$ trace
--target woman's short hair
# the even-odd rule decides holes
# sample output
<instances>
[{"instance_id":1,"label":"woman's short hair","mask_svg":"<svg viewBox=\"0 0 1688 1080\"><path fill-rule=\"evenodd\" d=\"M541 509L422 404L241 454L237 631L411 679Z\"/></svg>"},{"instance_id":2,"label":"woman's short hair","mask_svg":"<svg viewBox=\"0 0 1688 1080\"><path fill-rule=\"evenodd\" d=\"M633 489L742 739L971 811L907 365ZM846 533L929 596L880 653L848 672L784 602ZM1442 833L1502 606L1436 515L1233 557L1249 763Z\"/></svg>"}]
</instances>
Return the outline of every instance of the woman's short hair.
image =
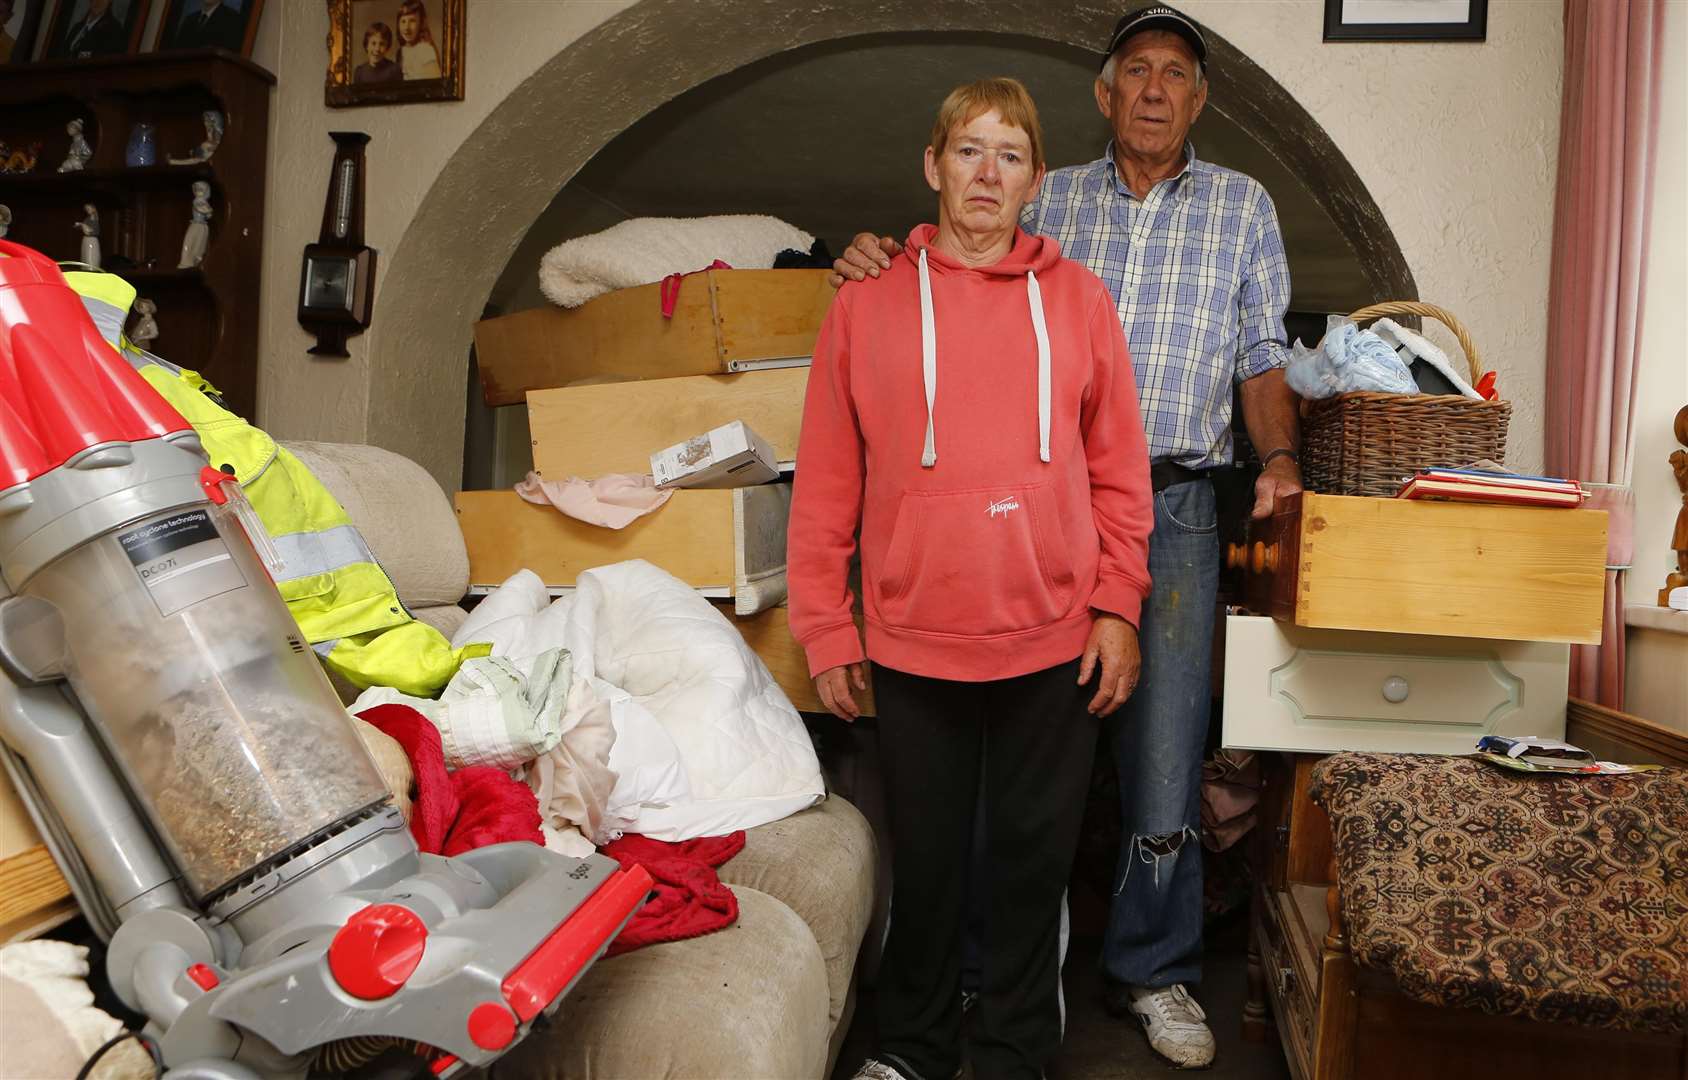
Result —
<instances>
[{"instance_id":1,"label":"woman's short hair","mask_svg":"<svg viewBox=\"0 0 1688 1080\"><path fill-rule=\"evenodd\" d=\"M385 23L377 21L369 24L363 38L363 44L366 49L372 36L379 36L385 39L390 47L395 41L394 33Z\"/></svg>"},{"instance_id":2,"label":"woman's short hair","mask_svg":"<svg viewBox=\"0 0 1688 1080\"><path fill-rule=\"evenodd\" d=\"M931 136L931 146L935 156L942 156L951 132L956 128L994 110L1006 125L1021 128L1028 136L1033 169L1042 169L1045 163L1042 133L1036 106L1026 88L1019 80L1005 76L979 80L954 88L940 106Z\"/></svg>"}]
</instances>

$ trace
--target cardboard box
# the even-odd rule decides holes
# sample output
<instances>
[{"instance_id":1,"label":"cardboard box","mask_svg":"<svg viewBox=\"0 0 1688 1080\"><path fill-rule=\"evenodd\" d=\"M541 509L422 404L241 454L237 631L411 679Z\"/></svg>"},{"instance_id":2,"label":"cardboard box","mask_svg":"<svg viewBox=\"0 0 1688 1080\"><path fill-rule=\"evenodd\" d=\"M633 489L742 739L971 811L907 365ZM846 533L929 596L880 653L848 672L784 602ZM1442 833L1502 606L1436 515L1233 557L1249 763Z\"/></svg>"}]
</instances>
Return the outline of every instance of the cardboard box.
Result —
<instances>
[{"instance_id":1,"label":"cardboard box","mask_svg":"<svg viewBox=\"0 0 1688 1080\"><path fill-rule=\"evenodd\" d=\"M737 420L653 453L650 457L651 473L658 487L707 488L733 488L753 486L775 480L779 475L774 451L767 441L741 421Z\"/></svg>"}]
</instances>

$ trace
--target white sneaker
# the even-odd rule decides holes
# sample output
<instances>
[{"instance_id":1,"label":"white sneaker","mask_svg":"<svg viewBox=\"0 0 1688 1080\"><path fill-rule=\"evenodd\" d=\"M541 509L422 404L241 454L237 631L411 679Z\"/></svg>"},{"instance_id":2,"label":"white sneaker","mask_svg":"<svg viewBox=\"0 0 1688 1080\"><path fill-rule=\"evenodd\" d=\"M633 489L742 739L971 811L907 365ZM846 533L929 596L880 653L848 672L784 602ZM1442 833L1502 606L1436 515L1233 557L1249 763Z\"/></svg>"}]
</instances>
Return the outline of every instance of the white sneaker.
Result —
<instances>
[{"instance_id":1,"label":"white sneaker","mask_svg":"<svg viewBox=\"0 0 1688 1080\"><path fill-rule=\"evenodd\" d=\"M1181 983L1169 987L1154 989L1132 987L1129 996L1129 1009L1141 1022L1150 1047L1163 1058L1179 1069L1201 1069L1212 1065L1216 1048L1215 1039L1205 1023L1205 1013Z\"/></svg>"}]
</instances>

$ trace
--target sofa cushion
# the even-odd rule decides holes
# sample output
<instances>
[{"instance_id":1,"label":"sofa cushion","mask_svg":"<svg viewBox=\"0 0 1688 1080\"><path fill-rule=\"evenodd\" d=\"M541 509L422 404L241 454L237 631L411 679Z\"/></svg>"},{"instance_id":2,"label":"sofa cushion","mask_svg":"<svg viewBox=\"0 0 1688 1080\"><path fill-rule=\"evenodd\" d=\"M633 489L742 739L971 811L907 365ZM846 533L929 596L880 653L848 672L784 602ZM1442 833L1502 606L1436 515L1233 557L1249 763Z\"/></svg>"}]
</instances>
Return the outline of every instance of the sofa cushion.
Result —
<instances>
[{"instance_id":1,"label":"sofa cushion","mask_svg":"<svg viewBox=\"0 0 1688 1080\"><path fill-rule=\"evenodd\" d=\"M392 581L401 600L411 609L458 602L468 588L468 563L466 550L453 508L436 481L416 463L389 451L366 445L307 442L283 443L338 500Z\"/></svg>"},{"instance_id":2,"label":"sofa cushion","mask_svg":"<svg viewBox=\"0 0 1688 1080\"><path fill-rule=\"evenodd\" d=\"M468 616L467 611L454 603L411 608L411 613L416 619L438 629L448 640L452 638Z\"/></svg>"},{"instance_id":3,"label":"sofa cushion","mask_svg":"<svg viewBox=\"0 0 1688 1080\"><path fill-rule=\"evenodd\" d=\"M875 838L865 818L851 803L833 794L819 805L772 823L747 830L745 848L720 868L719 875L728 884L750 887L778 898L803 918L816 939L825 960L829 990L829 1024L836 1025L842 1018L859 949L874 907Z\"/></svg>"},{"instance_id":4,"label":"sofa cushion","mask_svg":"<svg viewBox=\"0 0 1688 1080\"><path fill-rule=\"evenodd\" d=\"M734 888L741 914L735 925L702 937L642 948L595 964L568 995L548 1028L537 1030L493 1067L493 1080L649 1080L730 1077L748 1080L812 1080L821 1076L826 1064L829 1031L826 968L815 940L799 915L768 894L741 886Z\"/></svg>"}]
</instances>

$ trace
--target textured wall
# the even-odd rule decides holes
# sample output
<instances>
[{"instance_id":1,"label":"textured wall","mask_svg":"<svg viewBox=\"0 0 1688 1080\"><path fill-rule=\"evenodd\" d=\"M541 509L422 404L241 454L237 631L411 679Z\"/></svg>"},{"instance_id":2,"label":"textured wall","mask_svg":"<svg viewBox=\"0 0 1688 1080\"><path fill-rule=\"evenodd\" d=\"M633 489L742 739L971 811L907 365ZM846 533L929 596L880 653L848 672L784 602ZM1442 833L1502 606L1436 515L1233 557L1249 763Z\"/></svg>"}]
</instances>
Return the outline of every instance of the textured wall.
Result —
<instances>
[{"instance_id":1,"label":"textured wall","mask_svg":"<svg viewBox=\"0 0 1688 1080\"><path fill-rule=\"evenodd\" d=\"M320 101L325 16L314 4L278 4L281 23L273 64L281 79L274 116L260 397L261 420L284 437L367 440L415 457L449 488L459 476L465 360L472 322L527 227L595 149L661 101L741 64L802 44L852 34L917 29L1004 29L1083 45L1104 38L1121 5L1090 0L739 0L644 0L625 13L622 0L469 0L468 99L462 103L351 111L326 110ZM1423 297L1460 311L1515 404L1511 461L1529 468L1541 463L1542 357L1562 32L1557 5L1536 0L1491 0L1486 44L1320 45L1323 0L1186 0L1185 7L1270 72L1314 115L1359 173L1394 231ZM318 361L303 354L310 341L293 320L299 248L317 233L332 127L371 132L368 241L382 252L374 326L353 344L351 361Z\"/></svg>"}]
</instances>

